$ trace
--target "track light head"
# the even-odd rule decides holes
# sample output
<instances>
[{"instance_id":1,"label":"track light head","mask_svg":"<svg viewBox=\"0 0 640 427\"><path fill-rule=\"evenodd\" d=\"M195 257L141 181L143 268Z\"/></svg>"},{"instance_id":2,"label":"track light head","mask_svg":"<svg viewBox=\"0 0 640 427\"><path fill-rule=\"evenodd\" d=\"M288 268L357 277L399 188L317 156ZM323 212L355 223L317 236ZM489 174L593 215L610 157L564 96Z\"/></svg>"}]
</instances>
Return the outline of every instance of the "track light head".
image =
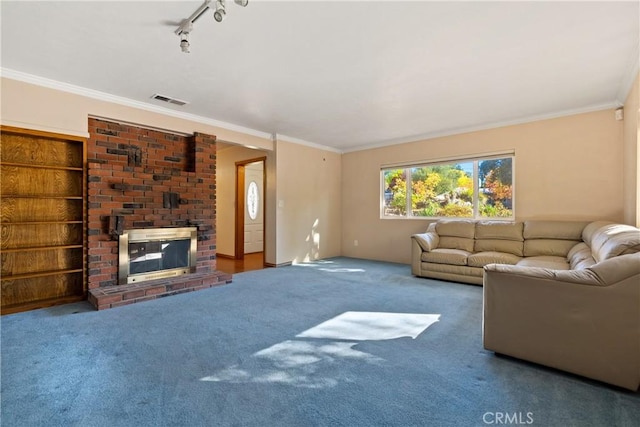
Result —
<instances>
[{"instance_id":1,"label":"track light head","mask_svg":"<svg viewBox=\"0 0 640 427\"><path fill-rule=\"evenodd\" d=\"M181 51L184 53L190 53L190 49L189 34L188 32L184 32L180 34L181 41L180 42Z\"/></svg>"},{"instance_id":2,"label":"track light head","mask_svg":"<svg viewBox=\"0 0 640 427\"><path fill-rule=\"evenodd\" d=\"M215 7L214 18L217 22L221 22L224 18L226 14L225 5L224 0L217 0L216 3Z\"/></svg>"},{"instance_id":3,"label":"track light head","mask_svg":"<svg viewBox=\"0 0 640 427\"><path fill-rule=\"evenodd\" d=\"M216 10L214 13L214 18L216 22L222 22L225 16L226 16L226 11L223 9L219 9L221 10Z\"/></svg>"},{"instance_id":4,"label":"track light head","mask_svg":"<svg viewBox=\"0 0 640 427\"><path fill-rule=\"evenodd\" d=\"M246 7L248 4L249 0L234 0L235 4L240 5L238 6Z\"/></svg>"}]
</instances>

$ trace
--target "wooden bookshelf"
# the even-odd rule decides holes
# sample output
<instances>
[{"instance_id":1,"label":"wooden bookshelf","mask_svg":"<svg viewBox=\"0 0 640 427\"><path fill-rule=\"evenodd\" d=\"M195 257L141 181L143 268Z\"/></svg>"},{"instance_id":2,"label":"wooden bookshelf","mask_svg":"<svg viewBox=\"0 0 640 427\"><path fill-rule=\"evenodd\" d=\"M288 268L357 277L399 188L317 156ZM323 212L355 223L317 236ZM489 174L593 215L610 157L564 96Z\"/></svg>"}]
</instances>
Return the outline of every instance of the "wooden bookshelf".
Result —
<instances>
[{"instance_id":1,"label":"wooden bookshelf","mask_svg":"<svg viewBox=\"0 0 640 427\"><path fill-rule=\"evenodd\" d=\"M86 139L78 137L1 126L0 130L1 180L0 190L1 230L1 310L3 314L54 305L83 299L86 295Z\"/></svg>"}]
</instances>

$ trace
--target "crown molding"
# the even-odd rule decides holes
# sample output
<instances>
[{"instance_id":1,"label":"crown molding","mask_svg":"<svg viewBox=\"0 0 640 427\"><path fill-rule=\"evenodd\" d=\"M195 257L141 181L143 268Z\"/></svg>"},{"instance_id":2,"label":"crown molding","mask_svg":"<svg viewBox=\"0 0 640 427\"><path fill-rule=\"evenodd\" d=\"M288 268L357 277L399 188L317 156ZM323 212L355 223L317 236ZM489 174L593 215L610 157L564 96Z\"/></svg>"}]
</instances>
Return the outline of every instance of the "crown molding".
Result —
<instances>
[{"instance_id":1,"label":"crown molding","mask_svg":"<svg viewBox=\"0 0 640 427\"><path fill-rule=\"evenodd\" d=\"M62 82L26 73L2 67L0 73L2 77L52 89L74 94L97 100L116 104L165 115L206 125L217 127L266 139L271 140L271 134L269 133L197 115L188 113L181 112L115 95Z\"/></svg>"},{"instance_id":2,"label":"crown molding","mask_svg":"<svg viewBox=\"0 0 640 427\"><path fill-rule=\"evenodd\" d=\"M273 137L275 141L281 141L288 142L300 145L308 146L309 147L341 154L345 151L337 148L315 143L296 138L281 134L275 133Z\"/></svg>"},{"instance_id":3,"label":"crown molding","mask_svg":"<svg viewBox=\"0 0 640 427\"><path fill-rule=\"evenodd\" d=\"M181 112L115 95L62 82L6 68L0 66L0 76L10 79L103 101L117 104L165 115L238 132L274 141L280 140L317 149L341 154L391 146L465 133L491 129L580 114L616 108L624 104L625 100L638 72L640 55L636 54L630 64L619 89L616 101L608 103L580 108L560 111L546 114L524 117L512 120L488 123L475 126L455 128L394 139L371 144L365 144L352 147L338 148L320 144L281 134L273 134L188 113Z\"/></svg>"},{"instance_id":4,"label":"crown molding","mask_svg":"<svg viewBox=\"0 0 640 427\"><path fill-rule=\"evenodd\" d=\"M580 108L560 111L546 114L524 117L512 120L488 123L475 126L456 128L411 136L386 141L378 143L362 145L343 149L342 152L346 153L386 147L408 143L419 142L425 140L456 135L466 133L493 129L510 126L523 124L581 114L617 108L619 106L616 101L608 103Z\"/></svg>"}]
</instances>

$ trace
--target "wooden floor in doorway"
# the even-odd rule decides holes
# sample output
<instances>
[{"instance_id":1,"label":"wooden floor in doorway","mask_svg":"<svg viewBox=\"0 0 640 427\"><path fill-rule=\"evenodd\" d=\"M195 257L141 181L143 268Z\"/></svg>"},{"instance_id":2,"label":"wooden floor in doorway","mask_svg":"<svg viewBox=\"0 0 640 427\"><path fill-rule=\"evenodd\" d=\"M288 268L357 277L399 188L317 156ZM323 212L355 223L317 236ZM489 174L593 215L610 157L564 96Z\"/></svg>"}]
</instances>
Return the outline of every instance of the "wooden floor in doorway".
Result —
<instances>
[{"instance_id":1,"label":"wooden floor in doorway","mask_svg":"<svg viewBox=\"0 0 640 427\"><path fill-rule=\"evenodd\" d=\"M216 269L223 272L233 274L245 271L257 270L265 268L264 265L264 252L245 254L244 258L243 260L239 260L218 256Z\"/></svg>"}]
</instances>

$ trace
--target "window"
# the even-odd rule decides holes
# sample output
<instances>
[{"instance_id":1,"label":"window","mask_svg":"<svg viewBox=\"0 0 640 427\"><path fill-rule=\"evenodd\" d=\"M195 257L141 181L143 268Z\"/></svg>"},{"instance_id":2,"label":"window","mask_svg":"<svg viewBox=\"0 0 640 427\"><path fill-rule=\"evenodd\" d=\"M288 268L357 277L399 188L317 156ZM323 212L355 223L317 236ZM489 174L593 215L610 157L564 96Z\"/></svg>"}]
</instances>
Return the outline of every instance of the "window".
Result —
<instances>
[{"instance_id":1,"label":"window","mask_svg":"<svg viewBox=\"0 0 640 427\"><path fill-rule=\"evenodd\" d=\"M446 217L469 218L494 218L513 219L513 171L514 163L512 155L478 159L460 160L451 162L404 166L400 168L383 169L381 173L382 189L382 216L387 218L400 217L416 217L431 218Z\"/></svg>"}]
</instances>

